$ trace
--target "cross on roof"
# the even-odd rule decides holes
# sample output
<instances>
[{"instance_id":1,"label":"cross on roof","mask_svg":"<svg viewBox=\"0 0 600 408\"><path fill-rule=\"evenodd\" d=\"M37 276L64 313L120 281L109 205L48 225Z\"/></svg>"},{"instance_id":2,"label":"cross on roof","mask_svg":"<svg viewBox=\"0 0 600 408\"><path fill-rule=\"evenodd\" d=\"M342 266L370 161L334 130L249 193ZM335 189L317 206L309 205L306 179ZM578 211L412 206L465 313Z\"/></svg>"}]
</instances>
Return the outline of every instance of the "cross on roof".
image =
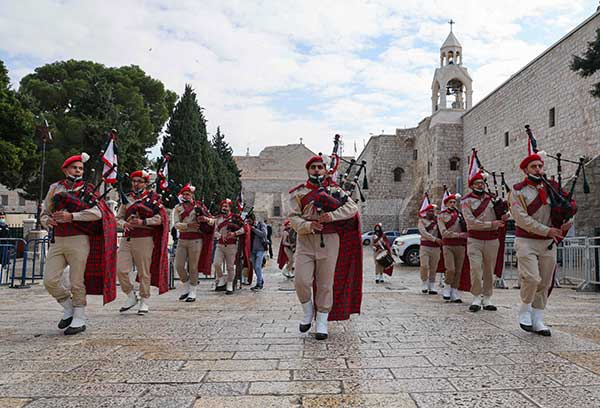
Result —
<instances>
[{"instance_id":1,"label":"cross on roof","mask_svg":"<svg viewBox=\"0 0 600 408\"><path fill-rule=\"evenodd\" d=\"M452 27L454 23L455 25L455 21L453 21L452 18L449 22L448 20L448 24L450 24L451 30L452 33Z\"/></svg>"}]
</instances>

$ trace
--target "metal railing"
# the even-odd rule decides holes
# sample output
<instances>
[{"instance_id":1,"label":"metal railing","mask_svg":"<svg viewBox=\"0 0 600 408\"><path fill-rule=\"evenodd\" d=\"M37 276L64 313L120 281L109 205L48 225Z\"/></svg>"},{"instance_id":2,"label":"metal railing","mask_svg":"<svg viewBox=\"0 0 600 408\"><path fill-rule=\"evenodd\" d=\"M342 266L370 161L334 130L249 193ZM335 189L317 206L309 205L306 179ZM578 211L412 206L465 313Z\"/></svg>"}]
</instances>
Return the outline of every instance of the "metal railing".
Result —
<instances>
[{"instance_id":1,"label":"metal railing","mask_svg":"<svg viewBox=\"0 0 600 408\"><path fill-rule=\"evenodd\" d=\"M557 255L557 272L555 278L555 286L559 286L565 284L577 286L577 290L583 290L590 285L595 284L600 284L600 237L570 237L565 239L559 244L554 247ZM496 287L505 288L509 287L508 281L513 281L516 287L518 284L518 265L515 247L514 246L514 239L507 239L505 246L504 257L504 271L501 279L496 280Z\"/></svg>"}]
</instances>

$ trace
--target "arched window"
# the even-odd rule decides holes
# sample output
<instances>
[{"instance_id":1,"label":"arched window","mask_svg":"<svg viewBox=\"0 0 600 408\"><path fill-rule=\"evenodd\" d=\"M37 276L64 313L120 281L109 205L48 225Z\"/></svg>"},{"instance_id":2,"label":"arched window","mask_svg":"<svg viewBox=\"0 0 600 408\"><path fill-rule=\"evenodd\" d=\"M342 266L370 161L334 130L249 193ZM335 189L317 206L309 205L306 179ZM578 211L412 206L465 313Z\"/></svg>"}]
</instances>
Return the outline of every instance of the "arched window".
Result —
<instances>
[{"instance_id":1,"label":"arched window","mask_svg":"<svg viewBox=\"0 0 600 408\"><path fill-rule=\"evenodd\" d=\"M452 157L451 159L450 157L450 170L453 171L459 170L459 168L460 158L456 157Z\"/></svg>"},{"instance_id":2,"label":"arched window","mask_svg":"<svg viewBox=\"0 0 600 408\"><path fill-rule=\"evenodd\" d=\"M394 182L401 182L402 178L402 173L403 175L404 171L401 167L398 167L393 170L394 178Z\"/></svg>"}]
</instances>

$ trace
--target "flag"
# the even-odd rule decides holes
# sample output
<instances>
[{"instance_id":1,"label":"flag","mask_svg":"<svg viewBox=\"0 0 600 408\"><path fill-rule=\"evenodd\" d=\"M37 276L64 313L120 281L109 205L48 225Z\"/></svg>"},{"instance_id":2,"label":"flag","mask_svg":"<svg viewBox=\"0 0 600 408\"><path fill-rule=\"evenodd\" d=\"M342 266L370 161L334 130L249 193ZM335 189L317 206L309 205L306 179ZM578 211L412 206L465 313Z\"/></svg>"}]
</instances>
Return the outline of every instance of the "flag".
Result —
<instances>
[{"instance_id":1,"label":"flag","mask_svg":"<svg viewBox=\"0 0 600 408\"><path fill-rule=\"evenodd\" d=\"M476 175L480 170L480 169L477 158L477 151L473 148L469 166L469 171L468 175L469 179L470 179Z\"/></svg>"},{"instance_id":2,"label":"flag","mask_svg":"<svg viewBox=\"0 0 600 408\"><path fill-rule=\"evenodd\" d=\"M118 161L116 149L116 137L114 131L111 130L109 133L110 137L109 143L107 147L102 156L103 168L102 175L103 179L106 184L113 184L117 182L117 167Z\"/></svg>"},{"instance_id":3,"label":"flag","mask_svg":"<svg viewBox=\"0 0 600 408\"><path fill-rule=\"evenodd\" d=\"M354 140L354 154L355 158L357 154L357 149L356 140Z\"/></svg>"},{"instance_id":4,"label":"flag","mask_svg":"<svg viewBox=\"0 0 600 408\"><path fill-rule=\"evenodd\" d=\"M419 212L419 216L423 216L427 208L430 204L428 193L425 193Z\"/></svg>"},{"instance_id":5,"label":"flag","mask_svg":"<svg viewBox=\"0 0 600 408\"><path fill-rule=\"evenodd\" d=\"M241 212L242 211L244 206L243 199L243 195L241 189L240 192L237 197L236 200L236 204L239 212Z\"/></svg>"},{"instance_id":6,"label":"flag","mask_svg":"<svg viewBox=\"0 0 600 408\"><path fill-rule=\"evenodd\" d=\"M444 188L444 192L442 198L441 211L443 211L447 208L444 202L445 202L445 199L450 195L445 185Z\"/></svg>"},{"instance_id":7,"label":"flag","mask_svg":"<svg viewBox=\"0 0 600 408\"><path fill-rule=\"evenodd\" d=\"M165 190L167 189L169 185L168 180L168 161L166 161L161 172L158 174L159 178L159 186L161 190Z\"/></svg>"}]
</instances>

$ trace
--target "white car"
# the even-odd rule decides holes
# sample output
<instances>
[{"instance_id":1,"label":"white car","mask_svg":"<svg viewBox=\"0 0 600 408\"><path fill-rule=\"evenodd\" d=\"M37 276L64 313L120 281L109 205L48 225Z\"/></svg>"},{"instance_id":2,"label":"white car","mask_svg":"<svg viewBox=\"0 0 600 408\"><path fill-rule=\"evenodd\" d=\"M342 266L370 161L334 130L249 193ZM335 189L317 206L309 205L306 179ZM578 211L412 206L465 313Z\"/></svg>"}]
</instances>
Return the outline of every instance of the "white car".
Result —
<instances>
[{"instance_id":1,"label":"white car","mask_svg":"<svg viewBox=\"0 0 600 408\"><path fill-rule=\"evenodd\" d=\"M420 234L406 234L408 235L403 235L395 239L392 247L392 251L394 255L402 260L402 262L410 266L419 266L420 263L419 258Z\"/></svg>"}]
</instances>

